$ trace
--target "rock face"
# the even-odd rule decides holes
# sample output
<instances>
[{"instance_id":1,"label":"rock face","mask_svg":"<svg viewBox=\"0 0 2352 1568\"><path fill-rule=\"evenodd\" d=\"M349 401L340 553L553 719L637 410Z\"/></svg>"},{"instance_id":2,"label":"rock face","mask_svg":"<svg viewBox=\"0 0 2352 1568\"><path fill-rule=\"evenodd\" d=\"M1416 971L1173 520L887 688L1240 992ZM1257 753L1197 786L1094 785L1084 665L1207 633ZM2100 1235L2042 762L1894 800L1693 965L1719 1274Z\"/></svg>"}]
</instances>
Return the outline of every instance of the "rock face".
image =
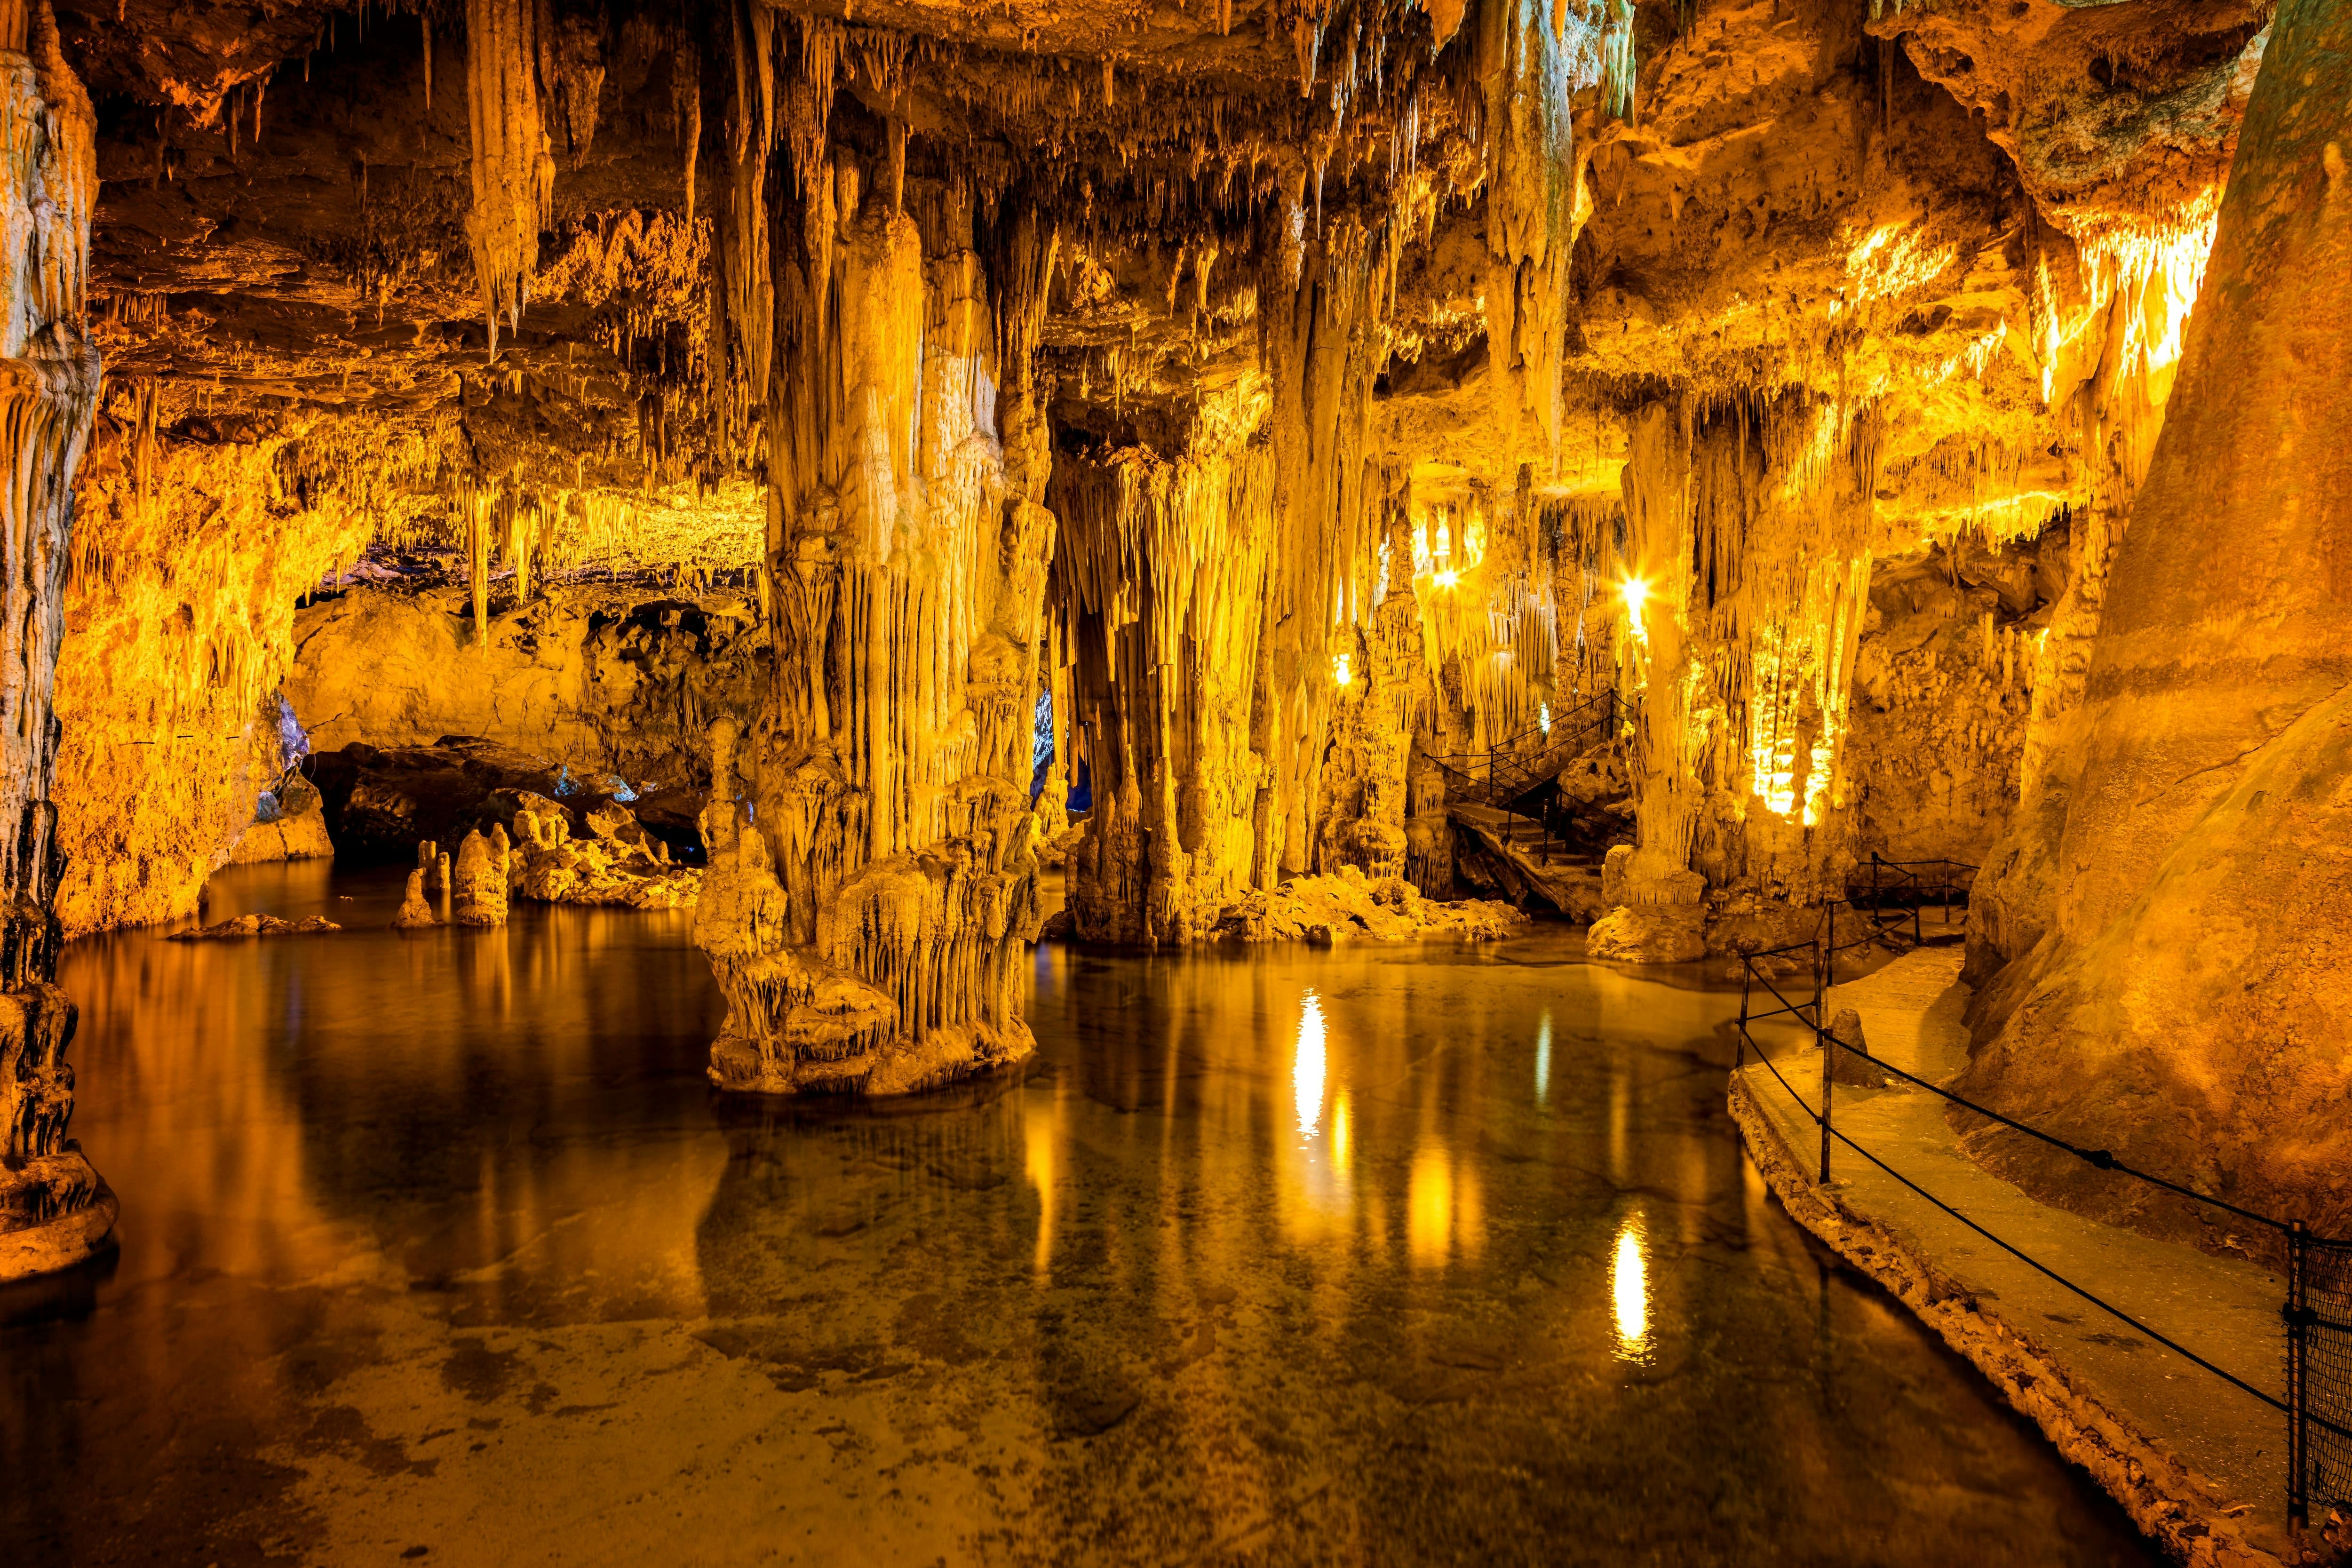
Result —
<instances>
[{"instance_id":1,"label":"rock face","mask_svg":"<svg viewBox=\"0 0 2352 1568\"><path fill-rule=\"evenodd\" d=\"M233 864L271 863L297 859L333 858L334 848L326 820L324 798L310 782L295 773L281 781L277 789L261 793L261 810L237 840L229 857Z\"/></svg>"},{"instance_id":2,"label":"rock face","mask_svg":"<svg viewBox=\"0 0 2352 1568\"><path fill-rule=\"evenodd\" d=\"M1846 748L1855 795L1854 847L1864 858L1873 849L1897 862L1947 859L1981 868L2005 829L2018 797L2018 779L2038 647L2061 588L2063 563L2042 558L2063 551L2064 531L2049 528L2031 545L1991 551L1961 543L1875 567L1871 586L1871 614L1858 646L1853 731Z\"/></svg>"},{"instance_id":3,"label":"rock face","mask_svg":"<svg viewBox=\"0 0 2352 1568\"><path fill-rule=\"evenodd\" d=\"M488 640L476 641L465 588L402 593L362 584L299 613L285 695L319 749L364 742L382 748L429 747L444 735L467 735L511 751L541 756L578 775L618 775L641 795L666 785L701 786L704 728L720 713L749 723L770 681L768 640L755 595L678 596L593 584L553 585L490 616Z\"/></svg>"},{"instance_id":4,"label":"rock face","mask_svg":"<svg viewBox=\"0 0 2352 1568\"><path fill-rule=\"evenodd\" d=\"M2352 614L2342 562L2352 558L2352 453L2338 437L2352 415L2352 379L2337 349L2352 320L2352 13L2317 0L2288 0L2279 12L2232 169L2204 296L2192 321L2171 409L2112 573L2053 867L2054 909L2047 934L1994 983L1966 1085L2006 1110L2259 1211L2307 1217L2325 1234L2352 1226L2352 1170L2341 1134L2352 998L2345 984L2347 882L2339 851L2350 814ZM1982 1133L1980 1156L2025 1183L2105 1215L2196 1236L2216 1220ZM2315 289L2277 287L2286 278L2336 280Z\"/></svg>"},{"instance_id":5,"label":"rock face","mask_svg":"<svg viewBox=\"0 0 2352 1568\"><path fill-rule=\"evenodd\" d=\"M284 437L159 442L152 395L118 390L79 489L74 548L78 565L67 595L68 637L60 657L60 830L70 864L59 907L68 934L171 920L194 911L203 882L251 837L256 849L318 851L315 837L251 833L257 801L291 766L279 721L278 689L292 658L293 603L331 568L358 553L367 536L367 521L339 507L306 507L279 477L292 447Z\"/></svg>"}]
</instances>

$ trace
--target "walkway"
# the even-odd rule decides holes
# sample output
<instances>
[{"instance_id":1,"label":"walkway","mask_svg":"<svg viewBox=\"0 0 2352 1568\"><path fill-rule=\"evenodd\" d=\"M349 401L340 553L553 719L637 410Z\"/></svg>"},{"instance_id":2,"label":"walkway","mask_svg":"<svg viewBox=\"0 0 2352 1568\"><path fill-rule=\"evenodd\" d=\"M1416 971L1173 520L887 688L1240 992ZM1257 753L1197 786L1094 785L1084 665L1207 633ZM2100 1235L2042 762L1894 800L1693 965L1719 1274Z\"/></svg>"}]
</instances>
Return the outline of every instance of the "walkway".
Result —
<instances>
[{"instance_id":1,"label":"walkway","mask_svg":"<svg viewBox=\"0 0 2352 1568\"><path fill-rule=\"evenodd\" d=\"M2074 1460L2086 1468L2150 1535L2188 1562L2273 1563L2284 1550L2285 1417L2155 1343L1945 1215L1842 1144L1834 1148L1829 1202L1816 1185L1820 1129L1766 1068L1752 1063L1732 1077L1731 1106L1759 1168L1793 1216L1888 1289L1985 1373ZM1858 1089L1837 1085L1832 1107L1839 1131L1993 1233L2258 1388L2277 1389L2283 1379L2282 1280L2263 1268L2142 1237L2042 1205L1964 1157L1938 1098L1916 1089ZM1870 1052L1929 1081L1944 1081L1967 1060L1960 951L1938 947L1911 952L1863 980L1832 988L1826 1010L1857 1009ZM1811 1031L1780 1020L1754 1031L1783 1078L1808 1104L1818 1104L1820 1058Z\"/></svg>"},{"instance_id":2,"label":"walkway","mask_svg":"<svg viewBox=\"0 0 2352 1568\"><path fill-rule=\"evenodd\" d=\"M1504 895L1517 902L1532 892L1573 920L1588 924L1608 910L1601 897L1601 868L1598 857L1571 855L1563 846L1547 841L1539 826L1527 818L1492 807L1470 803L1449 803L1447 810L1452 822L1473 832L1496 862Z\"/></svg>"}]
</instances>

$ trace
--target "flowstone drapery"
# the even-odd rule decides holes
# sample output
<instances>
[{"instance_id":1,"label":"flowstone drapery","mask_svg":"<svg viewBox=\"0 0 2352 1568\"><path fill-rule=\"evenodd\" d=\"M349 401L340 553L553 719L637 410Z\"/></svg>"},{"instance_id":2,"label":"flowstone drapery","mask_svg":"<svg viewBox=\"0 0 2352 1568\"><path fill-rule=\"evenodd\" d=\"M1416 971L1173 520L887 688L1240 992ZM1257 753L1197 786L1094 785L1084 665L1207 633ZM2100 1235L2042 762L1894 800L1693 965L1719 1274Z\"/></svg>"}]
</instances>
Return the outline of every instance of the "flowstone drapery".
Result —
<instances>
[{"instance_id":1,"label":"flowstone drapery","mask_svg":"<svg viewBox=\"0 0 2352 1568\"><path fill-rule=\"evenodd\" d=\"M1036 923L1030 740L1045 567L1054 525L1041 504L1027 372L1004 366L1003 347L1023 343L1022 268L992 279L981 258L969 186L869 178L853 154L800 170L775 294L780 372L767 404L772 516L766 571L775 602L775 688L758 724L739 742L731 720L714 729L712 802L702 820L710 861L696 929L730 1005L711 1060L714 1082L736 1089L904 1091L1020 1058L1031 1049L1018 966ZM1001 254L1052 246L1052 234L1016 218Z\"/></svg>"},{"instance_id":2,"label":"flowstone drapery","mask_svg":"<svg viewBox=\"0 0 2352 1568\"><path fill-rule=\"evenodd\" d=\"M53 683L62 634L75 473L95 416L100 366L84 331L84 273L97 178L91 103L58 53L55 23L44 0L35 8L15 0L0 6L0 395L8 480L0 494L0 1281L70 1266L102 1246L112 1226L116 1200L68 1133L73 1109L73 1072L63 1059L76 1026L75 1005L53 984L60 933L54 903L64 868L52 798L58 742Z\"/></svg>"}]
</instances>

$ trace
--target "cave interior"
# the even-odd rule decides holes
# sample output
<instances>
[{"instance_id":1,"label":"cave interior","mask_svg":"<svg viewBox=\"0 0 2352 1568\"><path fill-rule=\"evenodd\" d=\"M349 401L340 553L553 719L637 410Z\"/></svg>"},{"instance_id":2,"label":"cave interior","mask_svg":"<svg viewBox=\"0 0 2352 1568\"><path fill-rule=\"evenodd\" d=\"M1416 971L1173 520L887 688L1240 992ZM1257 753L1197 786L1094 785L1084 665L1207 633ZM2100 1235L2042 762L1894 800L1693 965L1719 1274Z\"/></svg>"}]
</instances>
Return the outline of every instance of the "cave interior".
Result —
<instances>
[{"instance_id":1,"label":"cave interior","mask_svg":"<svg viewBox=\"0 0 2352 1568\"><path fill-rule=\"evenodd\" d=\"M1955 1115L1967 1159L2038 1202L2156 1240L2271 1265L2267 1245L2195 1202L2120 1187L2082 1149L2328 1236L2352 1234L2352 10L2326 0L0 0L7 486L1 637L0 1279L86 1270L143 1217L76 1135L72 1039L121 1000L59 984L90 942L337 943L352 920L220 912L217 879L279 866L393 879L400 941L477 944L566 905L675 931L710 1001L705 1089L713 1107L945 1103L1034 1068L1033 994L1047 955L1544 951L1702 989L1798 971L1836 922L1910 952L1887 893L1932 903L1966 991L1966 1056L1946 1086L2056 1142Z\"/></svg>"}]
</instances>

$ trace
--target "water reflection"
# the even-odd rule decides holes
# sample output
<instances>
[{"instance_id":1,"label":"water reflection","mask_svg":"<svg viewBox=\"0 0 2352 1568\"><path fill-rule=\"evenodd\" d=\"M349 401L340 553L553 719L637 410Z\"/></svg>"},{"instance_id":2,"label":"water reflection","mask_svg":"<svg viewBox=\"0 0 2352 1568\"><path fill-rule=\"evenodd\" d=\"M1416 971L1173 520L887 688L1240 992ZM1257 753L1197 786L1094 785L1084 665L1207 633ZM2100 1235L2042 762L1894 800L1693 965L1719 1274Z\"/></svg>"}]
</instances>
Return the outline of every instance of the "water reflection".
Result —
<instances>
[{"instance_id":1,"label":"water reflection","mask_svg":"<svg viewBox=\"0 0 2352 1568\"><path fill-rule=\"evenodd\" d=\"M1535 1066L1535 1098L1538 1108L1549 1104L1552 1043L1552 1020L1548 1007L1538 1020Z\"/></svg>"},{"instance_id":2,"label":"water reflection","mask_svg":"<svg viewBox=\"0 0 2352 1568\"><path fill-rule=\"evenodd\" d=\"M505 933L384 933L400 881L237 874L209 912L332 913L342 937L191 947L131 936L74 948L66 980L84 1004L82 1138L125 1198L122 1268L64 1314L0 1329L0 1536L44 1559L230 1561L221 1542L278 1542L302 1561L646 1561L674 1553L682 1514L716 1561L801 1557L1003 1563L1765 1560L1801 1539L1821 1561L1976 1563L2142 1561L2135 1537L1903 1315L1832 1272L1754 1184L1723 1123L1713 1029L1729 1002L1583 965L1569 942L1139 959L1039 949L1032 1008L1040 1054L1022 1070L896 1104L717 1100L701 1072L719 1004L682 919L525 910Z\"/></svg>"},{"instance_id":3,"label":"water reflection","mask_svg":"<svg viewBox=\"0 0 2352 1568\"><path fill-rule=\"evenodd\" d=\"M1325 1022L1320 999L1311 987L1302 996L1293 1076L1295 1103L1301 1137L1312 1139L1316 1134L1323 1100L1326 1073Z\"/></svg>"},{"instance_id":4,"label":"water reflection","mask_svg":"<svg viewBox=\"0 0 2352 1568\"><path fill-rule=\"evenodd\" d=\"M1637 1364L1646 1364L1652 1359L1648 1272L1644 1258L1643 1224L1638 1213L1628 1215L1618 1231L1612 1267L1612 1296L1618 1359Z\"/></svg>"}]
</instances>

